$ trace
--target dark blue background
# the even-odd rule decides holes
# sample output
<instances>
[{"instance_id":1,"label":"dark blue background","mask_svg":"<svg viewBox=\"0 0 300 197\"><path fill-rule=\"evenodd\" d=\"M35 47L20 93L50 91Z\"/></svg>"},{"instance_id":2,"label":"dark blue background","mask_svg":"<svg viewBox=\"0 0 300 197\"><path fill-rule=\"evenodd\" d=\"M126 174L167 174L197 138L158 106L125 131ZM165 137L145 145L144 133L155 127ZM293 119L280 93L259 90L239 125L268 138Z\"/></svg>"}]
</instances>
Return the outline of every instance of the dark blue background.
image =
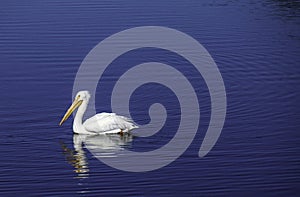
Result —
<instances>
[{"instance_id":1,"label":"dark blue background","mask_svg":"<svg viewBox=\"0 0 300 197\"><path fill-rule=\"evenodd\" d=\"M0 194L4 196L21 194L26 195L35 194L39 196L56 195L74 196L81 193L88 195L121 195L158 196L169 195L176 196L209 194L288 195L295 195L300 185L299 110L300 36L299 29L300 5L298 1L225 1L122 1L39 1L1 1L0 12L0 115L1 134ZM125 64L129 66L148 61L156 61L163 62L183 70L191 80L199 98L199 103L202 108L200 126L196 137L187 151L177 160L164 168L152 172L142 173L132 173L119 171L107 166L96 159L86 150L90 171L87 179L78 179L74 169L66 160L59 142L63 141L68 147L72 149L72 121L67 121L64 127L58 127L58 122L70 103L74 78L81 62L90 50L103 39L115 33L133 27L146 25L165 26L185 32L203 44L215 60L223 77L227 92L228 110L225 125L217 144L207 156L201 159L197 157L198 150L209 123L210 109L209 95L204 80L195 73L187 61L169 52L158 50L148 50L134 51L120 57L111 65L98 88L96 98L102 96L105 102L96 104L98 112L110 110L110 92L114 77L119 77L120 72L117 65ZM178 125L178 102L173 94L157 84L149 84L136 91L131 100L134 118L138 121L146 123L149 118L142 110L147 110L146 106L158 101L158 98L144 93L150 90L154 94L163 93L160 98L170 109L169 122L162 131L148 139L135 138L131 148L140 151L152 150L166 143L174 133Z\"/></svg>"}]
</instances>

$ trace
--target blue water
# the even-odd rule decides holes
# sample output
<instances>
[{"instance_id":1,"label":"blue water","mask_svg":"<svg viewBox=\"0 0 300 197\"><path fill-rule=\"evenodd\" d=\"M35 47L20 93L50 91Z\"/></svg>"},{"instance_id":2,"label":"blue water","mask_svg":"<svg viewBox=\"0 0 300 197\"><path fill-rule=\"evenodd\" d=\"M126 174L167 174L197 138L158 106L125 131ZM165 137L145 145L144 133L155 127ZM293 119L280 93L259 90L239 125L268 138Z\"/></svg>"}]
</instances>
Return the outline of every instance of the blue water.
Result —
<instances>
[{"instance_id":1,"label":"blue water","mask_svg":"<svg viewBox=\"0 0 300 197\"><path fill-rule=\"evenodd\" d=\"M195 1L183 2L167 1L163 2L139 1L39 1L1 1L0 16L0 101L1 149L0 196L77 196L175 196L226 195L246 195L295 196L299 193L300 179L300 136L299 132L300 124L299 96L300 84L300 31L300 2L295 0L277 1ZM198 152L210 120L210 102L208 90L202 77L196 74L185 59L167 51L155 49L147 49L132 51L119 57L106 71L97 88L96 107L98 112L111 110L110 101L112 82L123 72L118 65L134 66L143 62L155 61L162 62L181 69L188 76L196 91L201 109L201 119L197 135L185 153L172 163L163 168L153 171L141 173L124 172L106 165L94 157L84 146L80 151L73 145L72 120L67 121L62 128L58 124L67 107L71 104L74 78L83 59L94 46L110 35L129 28L148 25L174 28L191 36L203 45L213 57L223 77L227 95L227 112L225 124L220 137L212 151L204 158L198 158ZM149 138L135 137L127 139L115 139L123 142L122 148L143 152L156 149L167 143L175 133L179 123L180 113L176 96L166 87L155 84L147 84L136 91L131 100L133 119L140 124L149 123L148 108L152 103L161 102L168 110L168 119L162 130Z\"/></svg>"}]
</instances>

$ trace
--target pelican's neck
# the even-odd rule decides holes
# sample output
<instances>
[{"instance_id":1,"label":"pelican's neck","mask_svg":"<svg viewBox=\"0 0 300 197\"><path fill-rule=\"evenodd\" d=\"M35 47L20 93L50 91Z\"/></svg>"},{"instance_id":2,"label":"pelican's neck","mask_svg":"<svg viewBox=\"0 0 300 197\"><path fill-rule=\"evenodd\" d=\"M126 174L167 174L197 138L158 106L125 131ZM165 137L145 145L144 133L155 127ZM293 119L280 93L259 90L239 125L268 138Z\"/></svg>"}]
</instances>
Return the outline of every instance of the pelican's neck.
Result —
<instances>
[{"instance_id":1,"label":"pelican's neck","mask_svg":"<svg viewBox=\"0 0 300 197\"><path fill-rule=\"evenodd\" d=\"M88 102L89 101L84 100L80 106L79 107L75 116L73 126L73 130L75 133L82 134L89 134L91 133L87 131L84 127L82 122L83 120L83 116L87 108Z\"/></svg>"}]
</instances>

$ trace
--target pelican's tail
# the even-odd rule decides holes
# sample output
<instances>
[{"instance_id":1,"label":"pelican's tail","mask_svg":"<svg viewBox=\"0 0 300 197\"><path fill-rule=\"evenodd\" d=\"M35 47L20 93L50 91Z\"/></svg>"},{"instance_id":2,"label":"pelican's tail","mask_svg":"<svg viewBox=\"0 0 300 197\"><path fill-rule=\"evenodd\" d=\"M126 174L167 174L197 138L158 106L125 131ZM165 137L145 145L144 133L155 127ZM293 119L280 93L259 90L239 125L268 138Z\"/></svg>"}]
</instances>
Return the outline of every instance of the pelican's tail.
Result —
<instances>
[{"instance_id":1,"label":"pelican's tail","mask_svg":"<svg viewBox=\"0 0 300 197\"><path fill-rule=\"evenodd\" d=\"M131 124L131 126L129 130L131 130L139 128L137 125L133 124Z\"/></svg>"}]
</instances>

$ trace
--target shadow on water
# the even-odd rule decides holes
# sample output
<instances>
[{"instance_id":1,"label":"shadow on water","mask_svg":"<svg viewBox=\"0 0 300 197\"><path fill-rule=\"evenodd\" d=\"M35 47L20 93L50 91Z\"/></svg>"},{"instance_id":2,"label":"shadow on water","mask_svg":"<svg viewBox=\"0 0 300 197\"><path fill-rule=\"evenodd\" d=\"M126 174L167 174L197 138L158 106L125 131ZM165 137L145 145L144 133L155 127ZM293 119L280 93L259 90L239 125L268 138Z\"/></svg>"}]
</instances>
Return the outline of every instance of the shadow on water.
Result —
<instances>
[{"instance_id":1,"label":"shadow on water","mask_svg":"<svg viewBox=\"0 0 300 197\"><path fill-rule=\"evenodd\" d=\"M278 4L278 6L284 9L286 8L295 9L300 9L300 1L298 0L271 0L274 2Z\"/></svg>"},{"instance_id":2,"label":"shadow on water","mask_svg":"<svg viewBox=\"0 0 300 197\"><path fill-rule=\"evenodd\" d=\"M121 135L117 134L107 135L95 135L91 136L89 135L85 135L73 134L73 148L68 148L66 144L62 141L60 143L62 149L62 153L63 153L68 163L74 167L74 171L77 175L76 178L88 178L89 174L89 167L85 149L86 147L96 158L107 157L117 157L120 152L131 142L133 138L132 134L125 133Z\"/></svg>"},{"instance_id":3,"label":"shadow on water","mask_svg":"<svg viewBox=\"0 0 300 197\"><path fill-rule=\"evenodd\" d=\"M274 5L275 9L273 13L272 13L273 15L278 16L284 19L294 19L299 18L300 14L300 1L298 0L269 0L269 1L264 3L265 5L270 4Z\"/></svg>"}]
</instances>

